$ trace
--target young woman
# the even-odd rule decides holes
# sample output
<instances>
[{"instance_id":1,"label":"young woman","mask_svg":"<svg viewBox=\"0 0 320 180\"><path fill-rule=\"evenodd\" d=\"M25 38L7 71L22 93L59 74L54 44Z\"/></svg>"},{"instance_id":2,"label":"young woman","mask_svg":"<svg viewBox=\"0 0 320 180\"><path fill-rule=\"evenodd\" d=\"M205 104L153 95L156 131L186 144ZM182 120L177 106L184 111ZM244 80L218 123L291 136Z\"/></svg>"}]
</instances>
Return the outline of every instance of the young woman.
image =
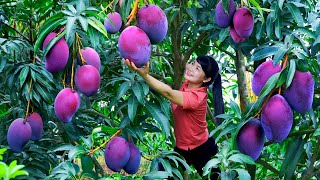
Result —
<instances>
[{"instance_id":1,"label":"young woman","mask_svg":"<svg viewBox=\"0 0 320 180\"><path fill-rule=\"evenodd\" d=\"M208 91L207 93L208 86L212 84L213 98L215 113L215 115L222 114L224 110L222 94L221 79L217 62L211 56L198 56L197 59L192 61L186 65L184 76L184 82L179 90L175 90L166 84L149 75L149 61L144 68L137 68L134 63L127 59L124 61L128 66L139 74L149 86L158 92L172 103L172 111L174 122L174 131L176 139L176 144L175 151L182 155L190 166L192 164L201 176L203 171L202 169L207 162L217 153L217 146L213 137L209 137L209 133L207 128L206 115ZM211 176L211 179L217 179L218 175L219 174L215 173ZM218 172L219 168L213 171Z\"/></svg>"}]
</instances>

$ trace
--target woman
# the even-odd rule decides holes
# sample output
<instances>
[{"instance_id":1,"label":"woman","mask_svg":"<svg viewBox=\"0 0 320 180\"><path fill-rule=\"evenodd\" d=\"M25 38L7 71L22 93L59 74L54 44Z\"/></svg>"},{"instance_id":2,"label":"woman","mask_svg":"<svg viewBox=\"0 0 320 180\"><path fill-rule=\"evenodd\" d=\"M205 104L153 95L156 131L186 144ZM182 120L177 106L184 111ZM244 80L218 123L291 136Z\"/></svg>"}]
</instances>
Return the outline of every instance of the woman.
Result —
<instances>
[{"instance_id":1,"label":"woman","mask_svg":"<svg viewBox=\"0 0 320 180\"><path fill-rule=\"evenodd\" d=\"M158 92L172 103L172 111L174 122L174 131L176 139L176 144L175 151L182 155L186 160L188 164L193 164L198 173L202 176L202 169L207 162L217 153L217 147L214 138L209 136L206 119L207 102L208 92L207 93L208 86L214 82L212 89L213 91L215 115L221 114L224 111L222 94L221 79L217 62L211 56L198 56L196 60L192 61L186 65L184 76L184 82L179 90L175 90L166 84L149 75L149 61L144 68L137 68L134 63L127 59L125 62L128 66L139 74L149 86ZM211 176L211 179L217 179L218 175L219 174L215 173ZM219 168L213 171L218 172Z\"/></svg>"}]
</instances>

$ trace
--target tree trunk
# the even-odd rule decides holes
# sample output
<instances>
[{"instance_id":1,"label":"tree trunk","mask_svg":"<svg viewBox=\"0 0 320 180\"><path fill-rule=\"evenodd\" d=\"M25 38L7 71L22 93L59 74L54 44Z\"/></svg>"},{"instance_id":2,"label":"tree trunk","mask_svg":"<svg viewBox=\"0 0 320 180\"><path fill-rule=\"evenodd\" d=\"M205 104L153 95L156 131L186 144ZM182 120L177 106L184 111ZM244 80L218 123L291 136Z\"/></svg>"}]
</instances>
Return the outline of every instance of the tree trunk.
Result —
<instances>
[{"instance_id":1,"label":"tree trunk","mask_svg":"<svg viewBox=\"0 0 320 180\"><path fill-rule=\"evenodd\" d=\"M240 108L242 112L244 112L247 106L248 102L248 93L246 85L246 73L245 58L241 51L242 50L237 50L236 53L235 63L236 67L236 71L238 82L238 92L240 99Z\"/></svg>"},{"instance_id":2,"label":"tree trunk","mask_svg":"<svg viewBox=\"0 0 320 180\"><path fill-rule=\"evenodd\" d=\"M175 18L171 24L171 40L172 44L173 60L173 66L174 74L173 81L174 83L172 88L175 89L179 89L180 85L181 86L183 74L185 66L183 64L183 56L180 50L181 50L182 39L180 30L181 16L182 16L181 11L177 14L177 17ZM181 2L178 3L181 5Z\"/></svg>"}]
</instances>

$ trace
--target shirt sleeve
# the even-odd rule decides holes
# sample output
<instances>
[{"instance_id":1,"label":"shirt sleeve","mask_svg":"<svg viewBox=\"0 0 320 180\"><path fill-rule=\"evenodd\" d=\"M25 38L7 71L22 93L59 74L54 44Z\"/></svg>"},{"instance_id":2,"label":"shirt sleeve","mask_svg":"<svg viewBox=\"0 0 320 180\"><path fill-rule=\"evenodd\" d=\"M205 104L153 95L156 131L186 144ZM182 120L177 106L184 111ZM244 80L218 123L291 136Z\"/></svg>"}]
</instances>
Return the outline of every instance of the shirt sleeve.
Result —
<instances>
[{"instance_id":1,"label":"shirt sleeve","mask_svg":"<svg viewBox=\"0 0 320 180\"><path fill-rule=\"evenodd\" d=\"M186 92L182 92L183 94L183 104L182 108L184 109L188 109L193 110L198 108L200 104L202 104L206 97L206 93L202 93L196 92L188 91Z\"/></svg>"}]
</instances>

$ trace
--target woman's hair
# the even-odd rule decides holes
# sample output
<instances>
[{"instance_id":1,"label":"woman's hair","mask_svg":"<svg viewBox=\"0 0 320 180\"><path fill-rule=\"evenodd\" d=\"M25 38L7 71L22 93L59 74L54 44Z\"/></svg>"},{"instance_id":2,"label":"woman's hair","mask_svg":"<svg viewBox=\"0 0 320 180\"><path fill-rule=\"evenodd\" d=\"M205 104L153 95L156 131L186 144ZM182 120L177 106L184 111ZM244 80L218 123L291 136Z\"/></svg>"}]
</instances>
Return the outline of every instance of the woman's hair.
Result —
<instances>
[{"instance_id":1,"label":"woman's hair","mask_svg":"<svg viewBox=\"0 0 320 180\"><path fill-rule=\"evenodd\" d=\"M196 60L201 66L206 76L207 77L211 77L210 81L203 84L203 86L208 86L213 83L212 89L214 108L214 116L225 113L224 112L224 104L222 94L222 89L221 76L219 73L219 68L218 64L215 60L215 59L210 56L198 56ZM221 119L217 117L216 121L218 125L221 123Z\"/></svg>"}]
</instances>

